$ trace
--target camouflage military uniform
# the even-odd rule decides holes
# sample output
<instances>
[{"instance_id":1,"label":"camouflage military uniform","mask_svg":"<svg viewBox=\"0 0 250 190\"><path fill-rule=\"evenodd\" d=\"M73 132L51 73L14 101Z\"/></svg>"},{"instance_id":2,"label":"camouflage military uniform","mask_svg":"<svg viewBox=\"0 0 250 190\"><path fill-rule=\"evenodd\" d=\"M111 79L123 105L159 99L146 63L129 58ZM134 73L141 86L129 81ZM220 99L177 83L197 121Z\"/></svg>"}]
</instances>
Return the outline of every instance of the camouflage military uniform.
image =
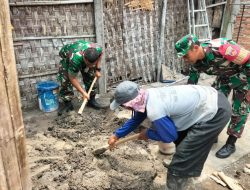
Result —
<instances>
[{"instance_id":1,"label":"camouflage military uniform","mask_svg":"<svg viewBox=\"0 0 250 190\"><path fill-rule=\"evenodd\" d=\"M69 74L73 76L77 76L78 72L80 71L82 75L85 88L86 91L88 91L95 76L95 67L91 68L87 67L85 61L84 63L83 56L84 52L87 48L94 47L96 48L98 52L102 52L102 48L100 47L96 44L88 42L81 40L79 40L74 43L63 46L59 53L59 54L62 59L60 62L59 71L57 77L58 80L61 84L61 88L59 94L60 98L64 101L68 101L72 99L74 95L73 91L73 87L68 77L68 73ZM94 87L92 93L91 91L91 95L95 95L96 88Z\"/></svg>"},{"instance_id":2,"label":"camouflage military uniform","mask_svg":"<svg viewBox=\"0 0 250 190\"><path fill-rule=\"evenodd\" d=\"M250 108L249 104L246 99L246 95L250 87L250 59L245 63L241 65L236 64L224 58L220 52L218 51L221 45L228 43L235 45L238 45L231 40L224 38L220 38L214 40L208 41L201 44L205 52L205 58L195 63L190 69L190 77L188 83L191 84L197 84L199 77L199 73L203 72L209 75L217 75L216 80L212 86L221 91L227 96L228 96L232 89L233 91L233 100L232 104L233 114L228 129L228 134L234 136L238 138L241 137L247 118Z\"/></svg>"}]
</instances>

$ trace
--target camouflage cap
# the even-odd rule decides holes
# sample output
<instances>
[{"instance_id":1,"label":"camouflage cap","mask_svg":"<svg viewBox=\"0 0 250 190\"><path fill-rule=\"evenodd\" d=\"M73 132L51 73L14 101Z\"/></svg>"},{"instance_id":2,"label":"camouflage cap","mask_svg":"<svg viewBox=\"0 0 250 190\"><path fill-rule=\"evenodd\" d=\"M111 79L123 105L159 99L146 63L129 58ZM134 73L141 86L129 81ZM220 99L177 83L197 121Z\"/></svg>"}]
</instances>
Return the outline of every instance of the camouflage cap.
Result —
<instances>
[{"instance_id":1,"label":"camouflage cap","mask_svg":"<svg viewBox=\"0 0 250 190\"><path fill-rule=\"evenodd\" d=\"M183 37L178 41L177 41L175 45L175 49L177 50L177 55L178 57L182 57L182 56L186 55L190 48L193 43L197 43L198 41L198 40L197 36L193 35L194 34L189 34Z\"/></svg>"}]
</instances>

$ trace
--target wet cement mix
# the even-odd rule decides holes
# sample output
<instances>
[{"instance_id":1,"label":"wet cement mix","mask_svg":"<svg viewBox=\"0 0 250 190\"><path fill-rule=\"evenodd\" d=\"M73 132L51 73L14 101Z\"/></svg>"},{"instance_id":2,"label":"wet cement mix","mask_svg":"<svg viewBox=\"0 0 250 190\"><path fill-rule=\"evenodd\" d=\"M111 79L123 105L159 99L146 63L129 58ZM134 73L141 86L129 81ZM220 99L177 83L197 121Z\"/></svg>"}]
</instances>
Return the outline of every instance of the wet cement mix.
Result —
<instances>
[{"instance_id":1,"label":"wet cement mix","mask_svg":"<svg viewBox=\"0 0 250 190\"><path fill-rule=\"evenodd\" d=\"M78 115L75 111L70 112L53 120L46 126L44 130L39 132L30 131L26 132L28 137L27 141L29 160L33 185L33 189L38 190L46 189L53 190L102 190L106 189L113 190L123 190L128 189L139 190L164 189L166 170L162 164L162 160L167 156L159 155L156 151L158 148L157 144L140 141L131 141L121 145L113 151L108 150L104 153L95 157L92 152L96 149L101 147L107 144L109 136L113 133L115 129L119 127L124 123L125 119L119 119L115 117L114 113L108 110L96 110L89 108L84 111L82 115ZM45 122L46 118L41 118L41 122ZM30 124L33 121L25 122ZM29 128L35 128L33 125ZM41 126L35 126L38 128Z\"/></svg>"}]
</instances>

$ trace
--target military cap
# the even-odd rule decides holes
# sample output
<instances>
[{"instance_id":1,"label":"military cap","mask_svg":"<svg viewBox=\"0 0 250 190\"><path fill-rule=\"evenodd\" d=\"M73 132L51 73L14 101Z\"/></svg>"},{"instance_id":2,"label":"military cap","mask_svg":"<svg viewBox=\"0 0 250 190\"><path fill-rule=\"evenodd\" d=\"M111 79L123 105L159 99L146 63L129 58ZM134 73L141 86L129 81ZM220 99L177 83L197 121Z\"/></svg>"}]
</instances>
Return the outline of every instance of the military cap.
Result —
<instances>
[{"instance_id":1,"label":"military cap","mask_svg":"<svg viewBox=\"0 0 250 190\"><path fill-rule=\"evenodd\" d=\"M187 53L190 49L190 48L193 43L197 43L198 41L198 40L197 36L196 36L192 34L189 34L185 36L181 38L181 39L177 41L175 45L175 49L177 50L177 56L180 57L181 57L187 54Z\"/></svg>"}]
</instances>

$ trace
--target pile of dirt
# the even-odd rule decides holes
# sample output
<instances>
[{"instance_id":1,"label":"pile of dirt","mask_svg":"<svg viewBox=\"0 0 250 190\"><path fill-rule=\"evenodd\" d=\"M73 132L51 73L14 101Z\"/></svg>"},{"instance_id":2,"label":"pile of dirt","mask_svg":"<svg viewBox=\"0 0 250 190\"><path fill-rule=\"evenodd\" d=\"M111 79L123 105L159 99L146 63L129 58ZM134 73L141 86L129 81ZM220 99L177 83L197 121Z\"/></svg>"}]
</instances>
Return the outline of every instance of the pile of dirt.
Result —
<instances>
[{"instance_id":1,"label":"pile of dirt","mask_svg":"<svg viewBox=\"0 0 250 190\"><path fill-rule=\"evenodd\" d=\"M122 145L113 151L107 150L103 155L95 156L91 153L97 148L107 144L108 139L115 129L119 127L124 123L126 119L120 119L115 116L114 113L108 110L94 110L90 108L86 108L81 116L75 112L71 112L58 118L55 113L42 113L39 111L35 111L28 117L26 116L24 121L26 129L29 163L34 190L118 190L139 190L143 189L148 190L165 190L166 170L162 164L163 159L171 160L171 156L165 156L158 153L158 146L156 142L132 141ZM250 189L249 176L243 172L244 165L250 162L250 155L248 155L223 170L225 174L237 180L243 185L245 189ZM213 181L209 177L200 183L197 181L186 190L200 189L198 190L226 189Z\"/></svg>"},{"instance_id":2,"label":"pile of dirt","mask_svg":"<svg viewBox=\"0 0 250 190\"><path fill-rule=\"evenodd\" d=\"M107 110L94 110L89 108L84 111L83 115L79 115L75 112L71 112L55 119L53 122L49 123L45 132L39 132L28 138L28 151L30 160L31 172L33 184L33 189L37 189L76 190L80 189L97 190L108 189L112 190L124 189L139 190L143 189L147 190L154 189L164 189L165 177L165 169L161 163L161 159L156 158L154 150L157 150L157 145L152 144L148 147L148 143L140 141L129 142L112 151L107 150L104 154L95 157L92 153L96 148L101 147L107 143L109 137L116 128L120 127L125 120L116 118L113 113Z\"/></svg>"}]
</instances>

